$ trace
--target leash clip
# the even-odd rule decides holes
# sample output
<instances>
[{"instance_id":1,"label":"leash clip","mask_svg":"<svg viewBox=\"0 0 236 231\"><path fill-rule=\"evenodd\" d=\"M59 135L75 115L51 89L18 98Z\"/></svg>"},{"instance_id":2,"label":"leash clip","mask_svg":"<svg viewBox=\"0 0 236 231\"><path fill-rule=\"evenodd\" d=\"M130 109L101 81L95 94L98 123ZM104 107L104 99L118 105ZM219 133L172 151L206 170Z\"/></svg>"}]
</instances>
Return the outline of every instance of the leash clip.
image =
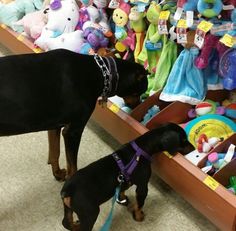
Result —
<instances>
[{"instance_id":1,"label":"leash clip","mask_svg":"<svg viewBox=\"0 0 236 231\"><path fill-rule=\"evenodd\" d=\"M123 174L120 173L117 178L118 182L121 184L125 182L125 178Z\"/></svg>"}]
</instances>

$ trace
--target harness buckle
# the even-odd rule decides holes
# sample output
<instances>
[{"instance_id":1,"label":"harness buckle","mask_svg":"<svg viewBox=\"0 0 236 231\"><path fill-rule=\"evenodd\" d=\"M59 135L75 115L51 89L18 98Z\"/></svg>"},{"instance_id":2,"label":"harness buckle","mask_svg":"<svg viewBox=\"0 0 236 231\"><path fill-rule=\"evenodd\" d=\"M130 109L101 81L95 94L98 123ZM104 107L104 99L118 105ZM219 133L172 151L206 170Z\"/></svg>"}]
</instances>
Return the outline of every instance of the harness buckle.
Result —
<instances>
[{"instance_id":1,"label":"harness buckle","mask_svg":"<svg viewBox=\"0 0 236 231\"><path fill-rule=\"evenodd\" d=\"M125 182L125 178L123 174L120 173L117 178L118 182L121 184Z\"/></svg>"}]
</instances>

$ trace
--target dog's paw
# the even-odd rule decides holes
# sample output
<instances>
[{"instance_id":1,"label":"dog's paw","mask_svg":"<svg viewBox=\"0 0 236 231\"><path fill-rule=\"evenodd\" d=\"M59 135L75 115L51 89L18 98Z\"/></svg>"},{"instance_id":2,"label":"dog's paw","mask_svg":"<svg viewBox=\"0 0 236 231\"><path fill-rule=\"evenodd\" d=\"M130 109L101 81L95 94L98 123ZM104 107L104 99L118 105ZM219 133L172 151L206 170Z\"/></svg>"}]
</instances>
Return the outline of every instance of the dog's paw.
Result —
<instances>
[{"instance_id":1,"label":"dog's paw","mask_svg":"<svg viewBox=\"0 0 236 231\"><path fill-rule=\"evenodd\" d=\"M135 212L135 209L132 213L133 217L134 220L138 222L142 222L143 221L145 216L143 211L141 210L136 210Z\"/></svg>"},{"instance_id":2,"label":"dog's paw","mask_svg":"<svg viewBox=\"0 0 236 231\"><path fill-rule=\"evenodd\" d=\"M65 181L66 175L66 169L60 169L54 172L53 173L54 176L57 181Z\"/></svg>"}]
</instances>

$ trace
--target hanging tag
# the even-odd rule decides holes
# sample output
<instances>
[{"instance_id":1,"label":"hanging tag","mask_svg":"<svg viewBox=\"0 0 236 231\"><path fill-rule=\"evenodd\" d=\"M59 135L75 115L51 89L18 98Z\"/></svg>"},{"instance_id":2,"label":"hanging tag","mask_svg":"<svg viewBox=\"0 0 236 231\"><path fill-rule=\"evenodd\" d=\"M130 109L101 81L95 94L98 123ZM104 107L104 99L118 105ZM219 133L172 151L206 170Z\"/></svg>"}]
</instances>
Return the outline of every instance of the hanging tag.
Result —
<instances>
[{"instance_id":1,"label":"hanging tag","mask_svg":"<svg viewBox=\"0 0 236 231\"><path fill-rule=\"evenodd\" d=\"M158 30L159 34L168 34L167 21L169 19L170 11L161 11L159 16L158 25Z\"/></svg>"},{"instance_id":2,"label":"hanging tag","mask_svg":"<svg viewBox=\"0 0 236 231\"><path fill-rule=\"evenodd\" d=\"M202 48L204 43L205 37L208 31L212 28L213 24L207 21L203 20L204 21L201 21L197 27L197 28L194 39L194 44L200 49Z\"/></svg>"},{"instance_id":3,"label":"hanging tag","mask_svg":"<svg viewBox=\"0 0 236 231\"><path fill-rule=\"evenodd\" d=\"M177 43L180 44L186 44L187 42L187 27L186 20L182 19L181 18L178 22L176 31L177 35Z\"/></svg>"},{"instance_id":4,"label":"hanging tag","mask_svg":"<svg viewBox=\"0 0 236 231\"><path fill-rule=\"evenodd\" d=\"M183 8L179 7L178 7L174 15L174 20L178 21L178 19L179 21L181 17L183 12Z\"/></svg>"},{"instance_id":5,"label":"hanging tag","mask_svg":"<svg viewBox=\"0 0 236 231\"><path fill-rule=\"evenodd\" d=\"M228 34L225 34L219 41L225 45L225 46L230 47L230 48L234 46L235 42L235 38L232 36Z\"/></svg>"},{"instance_id":6,"label":"hanging tag","mask_svg":"<svg viewBox=\"0 0 236 231\"><path fill-rule=\"evenodd\" d=\"M108 8L113 9L114 9L118 8L120 4L120 0L111 0L108 6Z\"/></svg>"},{"instance_id":7,"label":"hanging tag","mask_svg":"<svg viewBox=\"0 0 236 231\"><path fill-rule=\"evenodd\" d=\"M194 16L194 12L192 11L187 11L186 13L187 27L189 28L193 25L194 19L193 21Z\"/></svg>"}]
</instances>

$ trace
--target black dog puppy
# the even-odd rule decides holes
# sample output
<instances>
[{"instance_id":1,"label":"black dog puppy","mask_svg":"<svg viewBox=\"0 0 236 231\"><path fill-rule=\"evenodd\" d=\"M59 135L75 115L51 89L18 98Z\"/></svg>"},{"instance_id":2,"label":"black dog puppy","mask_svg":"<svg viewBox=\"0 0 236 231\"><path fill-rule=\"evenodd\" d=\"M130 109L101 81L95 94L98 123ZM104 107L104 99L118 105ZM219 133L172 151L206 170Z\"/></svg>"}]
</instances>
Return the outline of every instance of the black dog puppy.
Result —
<instances>
[{"instance_id":1,"label":"black dog puppy","mask_svg":"<svg viewBox=\"0 0 236 231\"><path fill-rule=\"evenodd\" d=\"M115 193L116 188L121 183L120 194L117 200L124 205L129 203L124 191L132 185L136 185L136 204L132 210L134 219L138 221L142 221L144 217L142 210L143 205L148 192L148 182L151 175L151 165L150 160L152 155L163 151L167 151L172 155L178 152L186 154L194 148L188 141L185 131L179 126L173 123L169 123L158 128L149 131L131 142L126 144L114 153L98 160L92 163L86 167L78 171L69 179L65 183L61 191L61 194L64 206L64 213L63 226L69 230L90 231L93 227L99 213L99 206L112 197ZM77 215L79 220L79 224L74 224L72 216L74 211Z\"/></svg>"},{"instance_id":2,"label":"black dog puppy","mask_svg":"<svg viewBox=\"0 0 236 231\"><path fill-rule=\"evenodd\" d=\"M103 58L97 55L93 56L79 54L63 49L59 49L43 53L37 54L13 55L0 58L0 136L13 135L38 131L49 130L49 162L52 166L52 171L57 180L63 180L65 177L65 171L60 169L58 161L60 153L60 132L62 127L64 127L63 134L64 138L68 171L67 175L71 176L77 169L77 155L81 137L84 128L95 107L98 97L102 95L102 101L105 102L107 97L114 95L122 96L129 103L130 99L135 99L135 104L138 102L140 95L146 91L147 87L147 72L141 65L119 59L107 58Z\"/></svg>"}]
</instances>

